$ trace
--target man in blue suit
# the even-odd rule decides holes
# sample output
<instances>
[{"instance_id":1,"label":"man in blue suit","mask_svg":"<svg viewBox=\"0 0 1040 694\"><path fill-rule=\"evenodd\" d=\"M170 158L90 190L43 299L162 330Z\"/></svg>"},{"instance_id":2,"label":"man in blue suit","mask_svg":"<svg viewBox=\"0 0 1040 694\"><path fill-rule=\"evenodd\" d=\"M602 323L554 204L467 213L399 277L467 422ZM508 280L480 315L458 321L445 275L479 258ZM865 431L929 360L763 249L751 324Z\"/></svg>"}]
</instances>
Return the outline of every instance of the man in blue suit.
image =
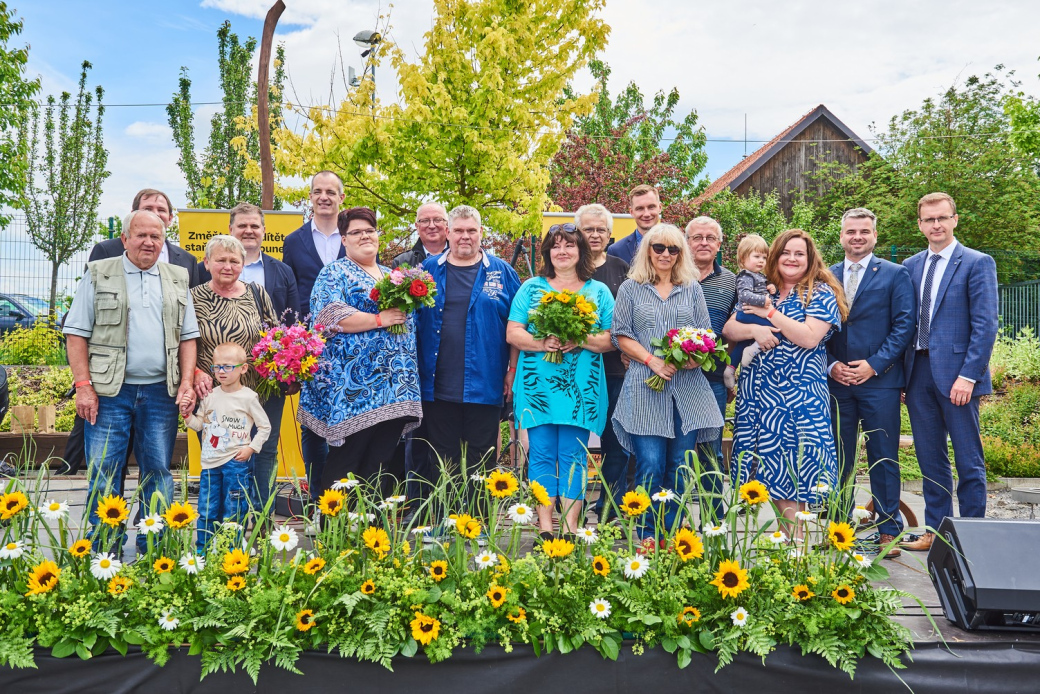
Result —
<instances>
[{"instance_id":1,"label":"man in blue suit","mask_svg":"<svg viewBox=\"0 0 1040 694\"><path fill-rule=\"evenodd\" d=\"M957 491L959 512L962 517L984 517L986 508L986 471L979 426L979 398L992 392L989 361L998 330L998 303L996 266L992 257L964 246L955 239L954 232L958 222L954 200L945 192L925 195L918 203L918 226L928 240L929 248L906 260L918 299L918 332L906 354L907 385L905 394L918 460L924 479L925 519L928 530L920 537L909 538L902 547L914 551L927 551L934 541L934 532L944 517L953 515L952 476L946 438L951 438L959 480Z\"/></svg>"},{"instance_id":2,"label":"man in blue suit","mask_svg":"<svg viewBox=\"0 0 1040 694\"><path fill-rule=\"evenodd\" d=\"M902 528L899 509L901 487L898 454L900 427L900 393L905 384L902 360L916 330L915 307L913 288L908 269L872 255L877 242L876 215L866 208L854 208L843 214L840 241L845 251L845 260L832 266L831 270L843 285L850 308L847 319L827 343L829 366L832 418L835 439L838 443L839 482L842 486L840 508L842 517L848 517L854 501L854 481L860 424L865 435L871 490L878 519L878 549L893 545ZM889 558L899 556L900 551L893 547L884 555Z\"/></svg>"},{"instance_id":3,"label":"man in blue suit","mask_svg":"<svg viewBox=\"0 0 1040 694\"><path fill-rule=\"evenodd\" d=\"M661 205L658 192L652 185L638 185L629 192L630 204L630 212L636 223L637 229L627 236L608 247L607 254L617 257L630 265L642 240L644 234L661 221Z\"/></svg>"}]
</instances>

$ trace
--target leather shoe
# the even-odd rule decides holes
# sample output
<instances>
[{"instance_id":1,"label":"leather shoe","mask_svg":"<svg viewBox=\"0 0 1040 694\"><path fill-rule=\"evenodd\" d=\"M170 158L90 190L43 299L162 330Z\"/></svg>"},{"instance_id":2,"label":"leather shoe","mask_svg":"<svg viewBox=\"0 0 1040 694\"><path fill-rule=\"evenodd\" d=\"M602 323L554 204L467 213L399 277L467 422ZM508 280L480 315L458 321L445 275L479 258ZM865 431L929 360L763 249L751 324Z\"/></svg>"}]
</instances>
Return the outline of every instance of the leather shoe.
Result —
<instances>
[{"instance_id":1,"label":"leather shoe","mask_svg":"<svg viewBox=\"0 0 1040 694\"><path fill-rule=\"evenodd\" d=\"M900 547L909 551L928 551L931 547L935 537L934 533L925 533L915 539L900 543Z\"/></svg>"},{"instance_id":2,"label":"leather shoe","mask_svg":"<svg viewBox=\"0 0 1040 694\"><path fill-rule=\"evenodd\" d=\"M883 533L879 535L877 547L878 551L879 551L894 541L894 536L890 534L885 534ZM883 558L889 559L897 557L901 555L901 552L898 546L893 545L889 551L885 554ZM929 542L930 547L931 542Z\"/></svg>"}]
</instances>

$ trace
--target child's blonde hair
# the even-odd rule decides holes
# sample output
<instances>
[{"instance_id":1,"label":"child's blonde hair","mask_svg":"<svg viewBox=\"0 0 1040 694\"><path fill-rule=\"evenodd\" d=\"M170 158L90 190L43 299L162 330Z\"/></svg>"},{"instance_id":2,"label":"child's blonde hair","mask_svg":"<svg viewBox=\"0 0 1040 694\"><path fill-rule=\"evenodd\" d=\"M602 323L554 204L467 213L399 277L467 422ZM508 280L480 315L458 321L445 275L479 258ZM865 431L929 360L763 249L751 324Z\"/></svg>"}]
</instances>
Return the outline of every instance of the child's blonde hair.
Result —
<instances>
[{"instance_id":1,"label":"child's blonde hair","mask_svg":"<svg viewBox=\"0 0 1040 694\"><path fill-rule=\"evenodd\" d=\"M737 261L741 268L745 267L745 261L751 253L758 252L768 257L769 247L764 238L756 234L749 234L740 241L737 248Z\"/></svg>"},{"instance_id":2,"label":"child's blonde hair","mask_svg":"<svg viewBox=\"0 0 1040 694\"><path fill-rule=\"evenodd\" d=\"M246 350L239 344L234 342L225 342L216 346L213 351L214 357L218 351L232 351L235 359L244 363L248 362Z\"/></svg>"}]
</instances>

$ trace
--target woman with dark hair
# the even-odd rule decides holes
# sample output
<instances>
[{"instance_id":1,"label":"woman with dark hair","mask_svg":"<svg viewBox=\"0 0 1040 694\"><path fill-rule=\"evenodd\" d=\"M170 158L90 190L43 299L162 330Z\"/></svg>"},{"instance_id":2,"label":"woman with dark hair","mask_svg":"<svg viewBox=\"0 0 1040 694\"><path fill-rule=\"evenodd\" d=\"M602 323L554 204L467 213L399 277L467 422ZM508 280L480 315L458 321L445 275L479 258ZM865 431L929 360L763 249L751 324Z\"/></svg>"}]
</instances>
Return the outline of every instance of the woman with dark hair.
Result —
<instances>
[{"instance_id":1,"label":"woman with dark hair","mask_svg":"<svg viewBox=\"0 0 1040 694\"><path fill-rule=\"evenodd\" d=\"M337 333L327 341L318 376L305 384L300 400L299 421L330 443L321 483L322 491L351 472L358 478L375 483L383 472L403 480L403 470L387 468L402 434L416 427L422 416L413 317L397 309L380 310L369 292L389 269L378 264L379 234L375 213L370 208L356 207L340 212L337 223L347 255L325 266L316 279L309 303L316 323L329 327ZM409 329L404 334L393 334L388 327L403 324ZM393 481L384 477L381 482L385 494Z\"/></svg>"},{"instance_id":2,"label":"woman with dark hair","mask_svg":"<svg viewBox=\"0 0 1040 694\"><path fill-rule=\"evenodd\" d=\"M529 430L529 478L545 487L550 503L536 507L542 539L551 539L553 506L557 498L561 499L565 516L561 521L561 531L570 534L577 529L584 498L587 476L587 445L590 431L601 435L606 421L607 397L602 353L613 350L609 334L614 303L610 290L606 285L591 279L596 270L588 242L574 224L551 226L541 245L542 271L522 285L513 301L507 326L506 340L520 351L513 388L515 417L518 428ZM585 344L562 343L556 336L536 338L528 316L546 293L563 290L578 293L597 306L597 320ZM562 351L562 363L544 361L544 352Z\"/></svg>"},{"instance_id":3,"label":"woman with dark hair","mask_svg":"<svg viewBox=\"0 0 1040 694\"><path fill-rule=\"evenodd\" d=\"M805 510L806 504L817 499L818 490L833 488L836 478L836 450L832 432L826 369L827 361L825 343L833 330L839 329L848 312L842 286L825 265L812 238L801 229L790 229L780 234L771 244L765 269L766 278L780 290L764 308L745 305L745 311L769 320L775 337L762 346L765 351L743 370L739 379L731 470L738 483L754 477L763 482L783 516L794 524L793 538L801 538L802 528L796 513ZM724 336L731 341L757 339L753 331L762 327L737 322L734 315L724 327Z\"/></svg>"}]
</instances>

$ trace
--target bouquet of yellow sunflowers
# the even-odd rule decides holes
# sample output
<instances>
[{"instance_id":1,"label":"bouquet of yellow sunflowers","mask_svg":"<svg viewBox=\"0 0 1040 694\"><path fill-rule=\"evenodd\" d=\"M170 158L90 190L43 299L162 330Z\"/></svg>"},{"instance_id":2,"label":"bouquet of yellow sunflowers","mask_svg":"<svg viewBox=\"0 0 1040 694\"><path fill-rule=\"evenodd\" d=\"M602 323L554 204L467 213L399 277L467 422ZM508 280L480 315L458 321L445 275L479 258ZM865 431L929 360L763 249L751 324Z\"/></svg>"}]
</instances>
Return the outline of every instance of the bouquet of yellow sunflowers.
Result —
<instances>
[{"instance_id":1,"label":"bouquet of yellow sunflowers","mask_svg":"<svg viewBox=\"0 0 1040 694\"><path fill-rule=\"evenodd\" d=\"M544 292L537 307L529 312L529 322L534 330L534 335L538 340L553 336L563 343L571 342L577 346L585 343L598 319L597 305L581 294L567 290L554 292ZM558 364L563 361L562 351L550 351L545 353L543 360Z\"/></svg>"}]
</instances>

